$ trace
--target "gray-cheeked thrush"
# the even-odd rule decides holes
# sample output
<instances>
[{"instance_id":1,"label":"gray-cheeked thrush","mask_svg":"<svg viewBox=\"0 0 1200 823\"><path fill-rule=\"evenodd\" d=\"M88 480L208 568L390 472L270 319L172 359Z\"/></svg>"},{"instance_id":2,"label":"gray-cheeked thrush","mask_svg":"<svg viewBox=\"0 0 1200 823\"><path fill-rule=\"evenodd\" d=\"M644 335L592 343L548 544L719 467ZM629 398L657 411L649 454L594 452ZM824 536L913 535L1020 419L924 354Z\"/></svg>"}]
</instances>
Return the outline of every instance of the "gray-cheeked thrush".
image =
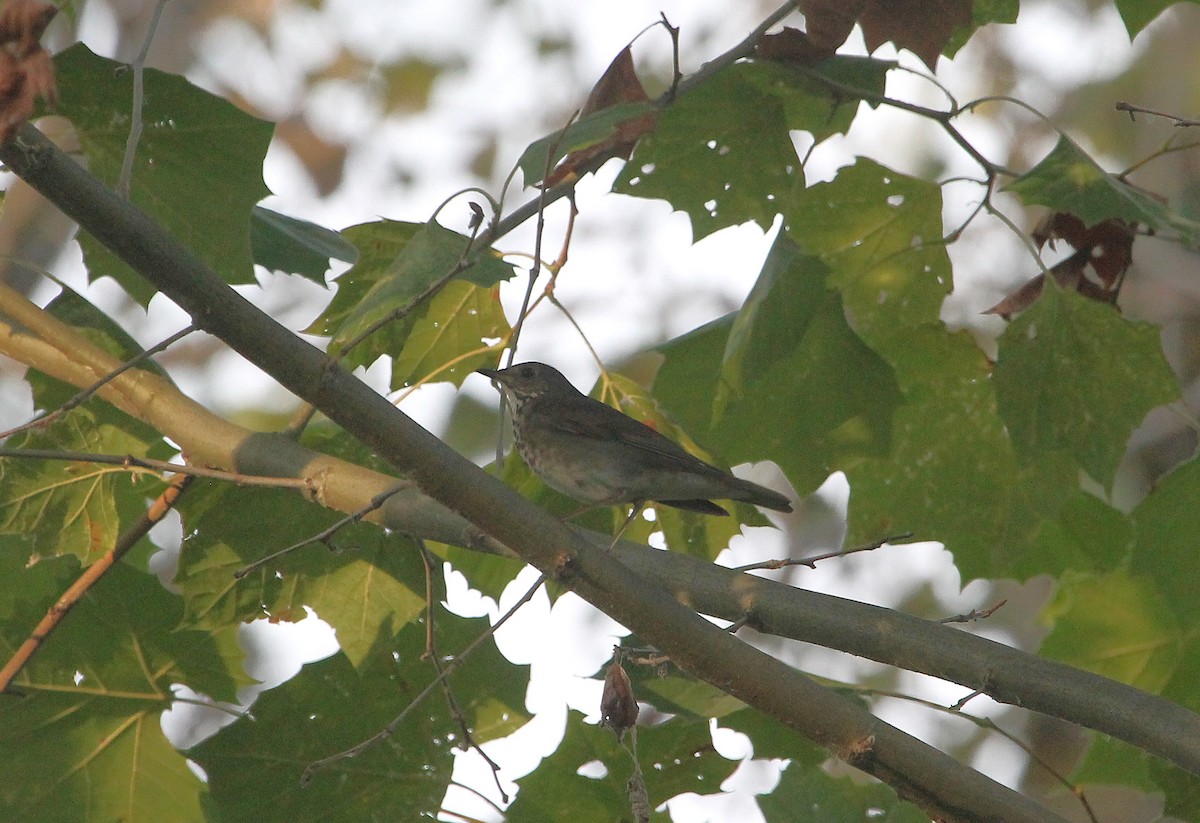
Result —
<instances>
[{"instance_id":1,"label":"gray-cheeked thrush","mask_svg":"<svg viewBox=\"0 0 1200 823\"><path fill-rule=\"evenodd\" d=\"M502 370L478 369L500 386L512 413L515 445L530 468L551 487L579 501L595 505L635 504L631 520L648 501L712 515L729 513L712 499L743 501L781 512L792 512L792 505L785 496L704 462L652 428L599 401L582 394L556 369L538 362L524 362Z\"/></svg>"}]
</instances>

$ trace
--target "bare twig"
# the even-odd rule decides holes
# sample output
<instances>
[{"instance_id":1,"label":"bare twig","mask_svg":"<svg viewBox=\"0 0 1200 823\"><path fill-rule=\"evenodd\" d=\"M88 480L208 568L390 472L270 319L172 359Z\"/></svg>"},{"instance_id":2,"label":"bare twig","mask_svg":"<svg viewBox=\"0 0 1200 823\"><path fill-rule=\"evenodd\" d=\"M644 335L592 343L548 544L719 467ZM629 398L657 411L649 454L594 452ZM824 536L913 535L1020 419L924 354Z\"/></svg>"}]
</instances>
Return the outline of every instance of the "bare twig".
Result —
<instances>
[{"instance_id":1,"label":"bare twig","mask_svg":"<svg viewBox=\"0 0 1200 823\"><path fill-rule=\"evenodd\" d=\"M300 781L302 786L308 786L317 772L340 760L354 758L373 746L391 737L408 716L413 711L447 678L467 661L471 655L524 605L531 599L547 578L543 573L522 597L494 624L473 641L460 653L448 662L439 674L391 721L378 733L348 749L310 763L303 772Z\"/></svg>"},{"instance_id":2,"label":"bare twig","mask_svg":"<svg viewBox=\"0 0 1200 823\"><path fill-rule=\"evenodd\" d=\"M545 226L545 209L548 204L547 189L543 186L539 191L532 265L529 271L526 288L509 343L506 366L511 366L515 358L520 335L527 317L534 288L542 268L542 250ZM559 138L549 146L543 176L543 180L549 176L552 170L555 155L559 144L580 114L580 110L576 110L568 119L559 133ZM572 206L570 224L573 228L575 210L572 191Z\"/></svg>"},{"instance_id":3,"label":"bare twig","mask_svg":"<svg viewBox=\"0 0 1200 823\"><path fill-rule=\"evenodd\" d=\"M144 73L145 63L163 10L168 0L158 0L155 8L140 52L131 67L133 72L133 93L131 111L131 124L120 173L114 190L123 198L129 198L134 163L138 145L144 126L142 114L144 99Z\"/></svg>"},{"instance_id":4,"label":"bare twig","mask_svg":"<svg viewBox=\"0 0 1200 823\"><path fill-rule=\"evenodd\" d=\"M1180 133L1174 133L1162 146L1114 176L1124 181L1135 171L1155 160L1173 153L1189 150L1200 146L1200 141L1196 141L1179 144L1174 144L1174 138Z\"/></svg>"},{"instance_id":5,"label":"bare twig","mask_svg":"<svg viewBox=\"0 0 1200 823\"><path fill-rule=\"evenodd\" d=\"M32 632L0 671L0 692L3 692L69 612L96 582L166 515L192 479L183 475L176 475L162 493L139 519L117 538L112 548L104 555L85 569L77 579L48 611Z\"/></svg>"},{"instance_id":6,"label":"bare twig","mask_svg":"<svg viewBox=\"0 0 1200 823\"><path fill-rule=\"evenodd\" d=\"M988 618L1007 603L1007 600L1001 600L992 606L982 610L972 609L970 612L940 619L938 622L943 624L956 623L965 623Z\"/></svg>"},{"instance_id":7,"label":"bare twig","mask_svg":"<svg viewBox=\"0 0 1200 823\"><path fill-rule=\"evenodd\" d=\"M442 677L443 669L437 648L434 627L435 612L434 608L432 579L434 570L433 558L424 545L423 541L419 541L420 551L425 568L426 580L427 612L426 626L427 630L425 657L429 659L433 666L437 675L451 715L458 724L462 735L462 739L459 746L464 751L474 749L490 768L497 791L505 805L509 802L509 796L504 790L499 778L500 766L484 752L480 745L474 740L471 730L450 686L448 679Z\"/></svg>"},{"instance_id":8,"label":"bare twig","mask_svg":"<svg viewBox=\"0 0 1200 823\"><path fill-rule=\"evenodd\" d=\"M505 811L489 797L483 794L478 789L451 779L449 784L467 792L473 795L491 807L496 813L498 818L502 819L505 815ZM443 807L440 811L441 814L447 814L452 815L461 819L467 823L478 823L478 818L453 811Z\"/></svg>"},{"instance_id":9,"label":"bare twig","mask_svg":"<svg viewBox=\"0 0 1200 823\"><path fill-rule=\"evenodd\" d=\"M177 475L196 476L228 481L239 485L311 490L311 482L304 478L270 477L248 475L205 467L200 467L126 455L118 455L43 449L17 449L0 447L0 458L7 457L41 460L55 460L120 466L129 470L144 469Z\"/></svg>"},{"instance_id":10,"label":"bare twig","mask_svg":"<svg viewBox=\"0 0 1200 823\"><path fill-rule=\"evenodd\" d=\"M667 102L673 101L677 94L679 85L683 77L680 67L680 56L679 39L680 29L671 24L665 14L660 12L661 22L668 32L672 42L672 48L673 70L671 86L665 96Z\"/></svg>"},{"instance_id":11,"label":"bare twig","mask_svg":"<svg viewBox=\"0 0 1200 823\"><path fill-rule=\"evenodd\" d=\"M981 729L995 732L1023 750L1030 759L1049 774L1079 800L1087 819L1093 823L1099 823L1082 789L1074 784L1039 755L1036 750L1012 733L1008 732L989 718L975 716L961 712L960 708L970 699L980 694L976 691L951 707L900 692L848 685L843 687L852 689L860 694L903 700L945 714L961 717Z\"/></svg>"},{"instance_id":12,"label":"bare twig","mask_svg":"<svg viewBox=\"0 0 1200 823\"><path fill-rule=\"evenodd\" d=\"M368 514L377 510L392 496L411 487L412 483L402 483L395 487L375 496L368 505L340 519L321 532L257 560L235 571L232 575L239 580L252 571L265 565L298 549L315 543L326 542L340 530L350 524L358 522Z\"/></svg>"},{"instance_id":13,"label":"bare twig","mask_svg":"<svg viewBox=\"0 0 1200 823\"><path fill-rule=\"evenodd\" d=\"M1175 127L1189 127L1200 126L1200 120L1182 117L1172 114L1146 108L1123 101L1120 101L1115 104L1115 108L1119 111L1123 111L1128 113L1131 120L1136 120L1135 114L1140 113L1165 118L1174 121Z\"/></svg>"},{"instance_id":14,"label":"bare twig","mask_svg":"<svg viewBox=\"0 0 1200 823\"><path fill-rule=\"evenodd\" d=\"M633 771L627 783L626 792L634 818L640 823L648 823L653 807L650 802L649 795L640 763L637 747L637 725L630 727L629 741L627 750L631 758ZM621 744L625 746L623 739Z\"/></svg>"},{"instance_id":15,"label":"bare twig","mask_svg":"<svg viewBox=\"0 0 1200 823\"><path fill-rule=\"evenodd\" d=\"M886 537L872 543L861 546L837 550L801 558L795 558L775 559L733 568L734 571L744 572L756 570L775 570L786 567L802 565L811 568L815 568L816 563L824 560L846 556L856 553L876 550L887 544L891 544L897 541L909 539L914 536L912 532L907 532Z\"/></svg>"},{"instance_id":16,"label":"bare twig","mask_svg":"<svg viewBox=\"0 0 1200 823\"><path fill-rule=\"evenodd\" d=\"M977 697L984 696L985 692L974 690L959 700L950 707L950 710L956 712L960 712L966 705Z\"/></svg>"}]
</instances>

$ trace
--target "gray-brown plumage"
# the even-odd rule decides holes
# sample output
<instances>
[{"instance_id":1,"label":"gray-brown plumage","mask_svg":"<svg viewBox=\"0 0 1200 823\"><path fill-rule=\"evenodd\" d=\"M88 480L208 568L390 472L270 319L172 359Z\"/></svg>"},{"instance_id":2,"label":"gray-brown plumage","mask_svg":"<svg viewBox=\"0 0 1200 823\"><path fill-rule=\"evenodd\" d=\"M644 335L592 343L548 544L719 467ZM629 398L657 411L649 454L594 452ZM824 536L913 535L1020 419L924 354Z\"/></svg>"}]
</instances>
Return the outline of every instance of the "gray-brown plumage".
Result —
<instances>
[{"instance_id":1,"label":"gray-brown plumage","mask_svg":"<svg viewBox=\"0 0 1200 823\"><path fill-rule=\"evenodd\" d=\"M771 489L736 477L693 456L662 434L617 410L579 392L559 371L543 363L525 362L503 370L483 369L477 370L499 384L512 412L515 445L532 470L548 485L579 501L596 505L654 502L707 514L724 515L729 512L712 502L713 498L743 501L781 512L793 511L789 499Z\"/></svg>"}]
</instances>

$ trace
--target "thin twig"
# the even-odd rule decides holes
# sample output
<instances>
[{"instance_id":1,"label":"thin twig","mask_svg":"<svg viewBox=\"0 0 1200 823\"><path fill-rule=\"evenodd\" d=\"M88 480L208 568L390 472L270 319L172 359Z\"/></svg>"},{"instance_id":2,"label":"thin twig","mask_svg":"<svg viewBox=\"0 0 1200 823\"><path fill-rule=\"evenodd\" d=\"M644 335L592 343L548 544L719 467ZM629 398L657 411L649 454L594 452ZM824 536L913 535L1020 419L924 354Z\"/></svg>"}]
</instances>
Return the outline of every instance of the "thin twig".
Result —
<instances>
[{"instance_id":1,"label":"thin twig","mask_svg":"<svg viewBox=\"0 0 1200 823\"><path fill-rule=\"evenodd\" d=\"M13 429L0 433L0 440L6 439L12 435L33 428L43 428L61 416L83 403L105 385L121 374L169 347L179 340L197 330L197 326L189 325L152 347L143 351L118 367L90 386L81 391L61 406L54 410Z\"/></svg>"},{"instance_id":2,"label":"thin twig","mask_svg":"<svg viewBox=\"0 0 1200 823\"><path fill-rule=\"evenodd\" d=\"M1200 146L1200 141L1196 141L1177 145L1173 145L1173 140L1179 133L1174 133L1161 147L1142 159L1133 164L1114 176L1124 182L1135 171L1155 160L1173 153L1189 150Z\"/></svg>"},{"instance_id":3,"label":"thin twig","mask_svg":"<svg viewBox=\"0 0 1200 823\"><path fill-rule=\"evenodd\" d=\"M124 556L157 523L163 519L191 481L187 476L177 475L141 517L117 538L112 548L95 562L88 566L50 609L14 654L0 671L0 692L3 692L68 613L108 570Z\"/></svg>"},{"instance_id":4,"label":"thin twig","mask_svg":"<svg viewBox=\"0 0 1200 823\"><path fill-rule=\"evenodd\" d=\"M340 530L350 524L358 522L368 514L380 508L391 497L399 492L412 487L412 483L401 483L401 484L377 495L364 507L340 519L321 532L257 560L235 571L232 575L239 580L256 569L298 549L319 542L326 542Z\"/></svg>"},{"instance_id":5,"label":"thin twig","mask_svg":"<svg viewBox=\"0 0 1200 823\"><path fill-rule=\"evenodd\" d=\"M505 814L505 810L492 799L475 788L452 779L448 784L465 791L473 795L493 808L499 818L503 818ZM449 810L443 807L440 811L442 813L456 816L469 823L478 823L478 819L467 815Z\"/></svg>"},{"instance_id":6,"label":"thin twig","mask_svg":"<svg viewBox=\"0 0 1200 823\"><path fill-rule=\"evenodd\" d=\"M115 188L116 193L123 198L128 199L130 191L134 162L139 141L143 130L144 74L145 63L164 8L168 0L158 0L154 11L140 52L132 65L133 77L133 90L130 131L127 140L121 169Z\"/></svg>"},{"instance_id":7,"label":"thin twig","mask_svg":"<svg viewBox=\"0 0 1200 823\"><path fill-rule=\"evenodd\" d=\"M637 726L630 726L629 744L626 746L622 738L621 744L628 752L631 758L633 771L626 785L626 792L634 818L640 823L648 823L653 808L650 803L648 789L646 785L638 754L637 743Z\"/></svg>"},{"instance_id":8,"label":"thin twig","mask_svg":"<svg viewBox=\"0 0 1200 823\"><path fill-rule=\"evenodd\" d=\"M950 714L964 719L981 729L995 732L1024 751L1027 756L1075 796L1079 800L1088 819L1094 823L1099 822L1082 789L1074 784L1046 761L1029 745L1012 733L1008 732L989 718L975 716L961 712L958 708L979 693L973 693L951 707L903 693L890 690L861 687L850 684L842 684L842 688L849 688L860 694L902 700L945 714Z\"/></svg>"},{"instance_id":9,"label":"thin twig","mask_svg":"<svg viewBox=\"0 0 1200 823\"><path fill-rule=\"evenodd\" d=\"M668 32L672 42L672 55L673 63L672 82L665 96L667 102L672 102L676 97L679 85L683 77L680 66L679 27L673 26L664 13L660 12L660 19L662 24Z\"/></svg>"},{"instance_id":10,"label":"thin twig","mask_svg":"<svg viewBox=\"0 0 1200 823\"><path fill-rule=\"evenodd\" d=\"M308 478L270 477L248 475L217 469L180 464L129 455L117 455L44 449L20 449L0 447L0 458L7 457L41 460L55 460L120 466L130 470L143 469L179 475L195 476L229 481L241 486L259 486L311 490L312 484Z\"/></svg>"},{"instance_id":11,"label":"thin twig","mask_svg":"<svg viewBox=\"0 0 1200 823\"><path fill-rule=\"evenodd\" d=\"M956 623L966 623L988 618L1006 604L1007 599L1000 601L988 608L981 610L972 609L970 612L940 619L938 622L943 624Z\"/></svg>"},{"instance_id":12,"label":"thin twig","mask_svg":"<svg viewBox=\"0 0 1200 823\"><path fill-rule=\"evenodd\" d=\"M543 573L524 595L494 624L473 641L460 653L448 662L441 672L391 721L378 733L348 749L310 763L305 769L300 779L300 785L305 786L310 784L316 772L340 760L356 757L371 747L391 737L408 716L448 677L468 660L470 656L526 603L531 599L548 577Z\"/></svg>"},{"instance_id":13,"label":"thin twig","mask_svg":"<svg viewBox=\"0 0 1200 823\"><path fill-rule=\"evenodd\" d=\"M1180 117L1176 115L1142 107L1137 105L1122 101L1115 103L1115 108L1119 111L1123 111L1129 114L1131 120L1136 120L1135 113L1147 114L1172 120L1176 127L1189 127L1200 126L1200 120Z\"/></svg>"},{"instance_id":14,"label":"thin twig","mask_svg":"<svg viewBox=\"0 0 1200 823\"><path fill-rule=\"evenodd\" d=\"M851 548L837 550L801 558L774 559L732 568L734 571L745 572L756 570L775 570L786 567L802 565L815 569L816 563L825 560L878 549L885 545L912 538L914 535L911 531L900 534L889 536L869 544Z\"/></svg>"},{"instance_id":15,"label":"thin twig","mask_svg":"<svg viewBox=\"0 0 1200 823\"><path fill-rule=\"evenodd\" d=\"M547 204L547 190L543 186L539 191L532 265L529 271L526 288L518 314L517 321L513 326L508 348L508 354L505 365L511 366L515 358L520 335L527 317L534 288L541 271L542 263L541 257L545 226L545 211ZM550 175L556 151L560 142L566 135L567 131L579 116L581 110L575 110L559 133L559 138L548 147L546 165L543 175L543 181ZM572 227L574 222L573 212L570 221Z\"/></svg>"},{"instance_id":16,"label":"thin twig","mask_svg":"<svg viewBox=\"0 0 1200 823\"><path fill-rule=\"evenodd\" d=\"M462 737L459 748L464 751L474 749L490 768L497 791L505 805L509 802L509 797L502 785L499 777L500 766L484 752L481 746L475 741L465 716L460 707L447 679L441 676L443 669L437 648L434 627L435 612L432 594L432 578L434 568L431 555L424 545L424 541L418 541L419 546L426 574L427 616L426 625L427 631L425 656L430 660L437 675L452 718L458 723Z\"/></svg>"},{"instance_id":17,"label":"thin twig","mask_svg":"<svg viewBox=\"0 0 1200 823\"><path fill-rule=\"evenodd\" d=\"M531 218L544 214L546 207L565 196L573 194L577 180L566 180L552 187L540 189L536 196L502 218L503 195L497 203L495 219L483 231L473 236L473 241L456 266L433 283L409 305L404 314L440 290L474 261L475 257L499 238L508 234ZM705 64L695 73L676 84L655 101L655 108L663 108L678 96L702 84L715 73L738 60L752 56L756 45L763 34L797 8L797 0L789 0L771 14L745 38L732 48ZM351 344L342 348L342 352L347 351L372 332L374 327L365 332ZM390 317L380 321L379 326L396 319ZM518 325L524 317L523 312L518 319ZM552 149L547 156L554 155Z\"/></svg>"}]
</instances>

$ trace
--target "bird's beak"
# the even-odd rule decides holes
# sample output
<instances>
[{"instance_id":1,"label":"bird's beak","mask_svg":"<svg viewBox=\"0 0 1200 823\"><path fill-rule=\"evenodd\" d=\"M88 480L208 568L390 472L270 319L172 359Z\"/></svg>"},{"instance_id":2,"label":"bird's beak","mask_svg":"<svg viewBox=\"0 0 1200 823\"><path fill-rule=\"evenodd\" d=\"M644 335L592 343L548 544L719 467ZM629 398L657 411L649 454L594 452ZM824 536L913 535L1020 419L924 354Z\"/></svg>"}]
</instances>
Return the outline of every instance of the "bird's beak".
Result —
<instances>
[{"instance_id":1,"label":"bird's beak","mask_svg":"<svg viewBox=\"0 0 1200 823\"><path fill-rule=\"evenodd\" d=\"M484 368L476 369L476 373L478 373L486 376L493 380L500 380L499 375L500 374L499 370Z\"/></svg>"}]
</instances>

